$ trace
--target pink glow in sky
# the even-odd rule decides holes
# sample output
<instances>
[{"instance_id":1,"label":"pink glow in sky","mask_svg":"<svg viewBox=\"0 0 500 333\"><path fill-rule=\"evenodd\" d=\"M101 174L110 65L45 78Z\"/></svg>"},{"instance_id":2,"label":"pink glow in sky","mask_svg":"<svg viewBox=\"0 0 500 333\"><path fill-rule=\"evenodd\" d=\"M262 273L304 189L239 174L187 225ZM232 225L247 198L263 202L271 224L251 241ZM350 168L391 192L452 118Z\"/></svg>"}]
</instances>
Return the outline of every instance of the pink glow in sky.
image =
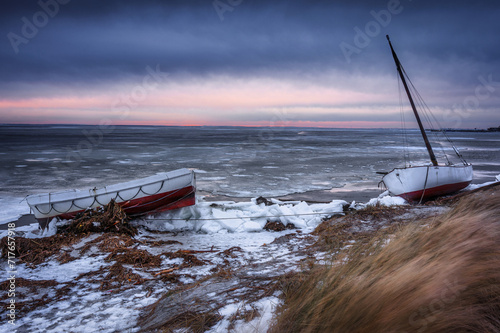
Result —
<instances>
[{"instance_id":1,"label":"pink glow in sky","mask_svg":"<svg viewBox=\"0 0 500 333\"><path fill-rule=\"evenodd\" d=\"M395 67L385 36L389 35L407 72L443 127L485 128L499 125L500 87L497 36L500 8L497 2L491 1L472 6L469 2L440 3L422 0L402 2L386 25L375 13L388 13L388 2L302 1L257 1L231 7L222 17L208 1L129 1L126 6L122 2L89 1L58 1L57 14L46 14L45 2L9 1L0 12L3 33L0 84L0 123L47 123L98 124L103 121L119 124L136 124L274 126L279 123L289 126L399 127L400 111L398 89ZM36 28L36 33L29 33L25 21L40 14L51 18Z\"/></svg>"},{"instance_id":2,"label":"pink glow in sky","mask_svg":"<svg viewBox=\"0 0 500 333\"><path fill-rule=\"evenodd\" d=\"M357 128L396 128L401 127L397 85L393 77L370 77L342 76L335 73L326 73L313 79L306 80L259 77L244 79L224 76L193 80L179 80L171 79L156 85L144 85L141 77L119 84L99 85L88 89L53 91L46 97L41 95L17 99L0 99L0 123L81 124L98 124L105 122L121 125L219 126L279 126ZM448 105L439 94L432 96L432 85L428 92L434 102ZM477 123L467 123L469 127L488 127L476 119ZM438 118L445 111L437 107ZM410 114L408 119L411 127L413 118Z\"/></svg>"},{"instance_id":3,"label":"pink glow in sky","mask_svg":"<svg viewBox=\"0 0 500 333\"><path fill-rule=\"evenodd\" d=\"M260 78L246 80L226 78L201 81L170 82L148 89L142 85L125 84L79 92L75 94L65 92L64 96L38 97L22 99L8 99L0 100L0 123L61 123L98 124L102 121L110 121L115 124L167 125L255 126L343 127L399 127L399 121L384 119L384 115L393 113L392 107L385 106L386 95L376 92L302 82ZM374 118L372 105L377 107L381 119Z\"/></svg>"}]
</instances>

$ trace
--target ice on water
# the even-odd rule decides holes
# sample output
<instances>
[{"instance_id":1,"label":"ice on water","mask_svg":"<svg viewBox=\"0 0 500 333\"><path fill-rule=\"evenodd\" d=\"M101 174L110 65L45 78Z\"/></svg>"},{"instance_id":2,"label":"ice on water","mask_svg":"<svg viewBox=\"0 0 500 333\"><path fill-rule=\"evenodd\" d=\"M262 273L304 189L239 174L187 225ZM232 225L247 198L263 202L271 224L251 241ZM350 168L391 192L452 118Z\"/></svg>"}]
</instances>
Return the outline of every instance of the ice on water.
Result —
<instances>
[{"instance_id":1,"label":"ice on water","mask_svg":"<svg viewBox=\"0 0 500 333\"><path fill-rule=\"evenodd\" d=\"M1 125L0 138L4 144L0 148L2 159L0 198L0 225L12 220L21 214L30 213L27 204L21 201L26 195L78 188L83 189L122 182L180 168L191 168L197 172L197 188L200 193L209 194L231 198L275 197L318 190L376 188L381 177L376 171L389 171L394 167L404 165L401 131L396 129L326 129L304 128L165 127L145 126L118 126L101 136L90 135L96 128L89 126ZM457 133L456 142L466 159L474 164L475 175L474 184L480 184L491 180L491 176L500 173L496 161L500 161L500 149L497 144L498 133L486 133ZM423 147L418 131L410 131L406 138L413 146ZM427 159L425 149L415 149L411 156L413 164ZM256 229L256 225L248 223L246 227Z\"/></svg>"}]
</instances>

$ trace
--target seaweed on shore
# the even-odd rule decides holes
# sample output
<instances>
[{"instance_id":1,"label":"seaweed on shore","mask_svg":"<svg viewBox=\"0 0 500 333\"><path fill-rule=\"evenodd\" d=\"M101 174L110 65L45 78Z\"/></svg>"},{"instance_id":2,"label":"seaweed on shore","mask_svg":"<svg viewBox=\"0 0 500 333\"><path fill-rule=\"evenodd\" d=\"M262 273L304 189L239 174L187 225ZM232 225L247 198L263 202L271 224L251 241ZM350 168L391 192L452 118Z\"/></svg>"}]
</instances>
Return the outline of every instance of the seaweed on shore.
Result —
<instances>
[{"instance_id":1,"label":"seaweed on shore","mask_svg":"<svg viewBox=\"0 0 500 333\"><path fill-rule=\"evenodd\" d=\"M196 266L202 266L208 263L204 261L197 258L194 254L190 253L190 251L186 250L179 250L175 252L164 252L163 255L164 255L170 259L174 259L179 258L183 259L183 263L181 264L181 268L191 267Z\"/></svg>"},{"instance_id":2,"label":"seaweed on shore","mask_svg":"<svg viewBox=\"0 0 500 333\"><path fill-rule=\"evenodd\" d=\"M45 306L56 299L59 300L67 296L74 284L72 282L68 283L60 283L55 280L37 280L27 279L20 277L16 277L15 284L16 290L15 294L16 300L16 310L18 310L20 315L24 315L40 307ZM10 298L7 292L0 296L0 303L2 307L7 305ZM0 283L0 290L9 290L10 280L7 280Z\"/></svg>"},{"instance_id":3,"label":"seaweed on shore","mask_svg":"<svg viewBox=\"0 0 500 333\"><path fill-rule=\"evenodd\" d=\"M19 262L27 264L29 267L33 267L46 261L50 257L60 253L62 247L72 245L84 237L84 235L77 235L71 234L65 235L58 234L49 237L34 239L19 237L15 237L15 252L14 250L15 257ZM2 250L2 258L8 258L8 246L7 237L5 237L0 240L0 247ZM59 260L64 261L69 259L61 256Z\"/></svg>"},{"instance_id":4,"label":"seaweed on shore","mask_svg":"<svg viewBox=\"0 0 500 333\"><path fill-rule=\"evenodd\" d=\"M116 263L123 264L133 265L136 267L159 267L162 261L159 255L153 255L150 253L148 251L134 248L117 248L112 252L104 259L107 261L116 261Z\"/></svg>"},{"instance_id":5,"label":"seaweed on shore","mask_svg":"<svg viewBox=\"0 0 500 333\"><path fill-rule=\"evenodd\" d=\"M107 291L112 290L117 291L123 288L127 289L134 285L140 284L144 283L147 279L142 277L140 274L135 273L132 269L124 267L120 262L116 262L110 266L105 267L101 267L98 271L94 271L83 273L76 277L75 280L87 279L95 283L100 283L99 290L103 291L103 290Z\"/></svg>"},{"instance_id":6,"label":"seaweed on shore","mask_svg":"<svg viewBox=\"0 0 500 333\"><path fill-rule=\"evenodd\" d=\"M108 290L112 289L119 288L125 285L132 285L141 284L146 280L138 274L133 272L131 269L123 267L119 262L117 262L110 266L108 273L102 278L101 283L100 290Z\"/></svg>"},{"instance_id":7,"label":"seaweed on shore","mask_svg":"<svg viewBox=\"0 0 500 333\"><path fill-rule=\"evenodd\" d=\"M271 221L267 221L264 227L264 230L269 231L277 231L275 232L283 231L289 229L296 229L296 227L291 223L289 223L285 226L282 222L278 221L273 222Z\"/></svg>"},{"instance_id":8,"label":"seaweed on shore","mask_svg":"<svg viewBox=\"0 0 500 333\"><path fill-rule=\"evenodd\" d=\"M113 200L111 200L106 206L93 209L80 213L67 225L58 228L58 233L65 233L82 234L94 232L109 232L129 235L130 236L134 236L138 233L137 228L129 224L129 218L123 210L122 207Z\"/></svg>"},{"instance_id":9,"label":"seaweed on shore","mask_svg":"<svg viewBox=\"0 0 500 333\"><path fill-rule=\"evenodd\" d=\"M118 249L126 249L138 242L137 240L128 235L124 234L109 233L105 233L100 236L86 243L80 250L80 254L84 254L88 252L92 247L96 246L100 251L105 252L112 252Z\"/></svg>"},{"instance_id":10,"label":"seaweed on shore","mask_svg":"<svg viewBox=\"0 0 500 333\"><path fill-rule=\"evenodd\" d=\"M89 210L80 214L69 224L59 228L57 234L47 237L33 239L22 237L15 237L15 247L14 256L21 262L33 267L42 263L52 256L58 255L56 259L62 263L76 259L66 252L61 253L62 247L68 247L85 237L92 232L102 232L106 233L94 241L99 243L100 250L111 251L118 247L127 247L134 243L132 237L138 233L137 229L128 223L128 218L121 207L112 200L107 206L93 210ZM7 258L8 254L8 238L5 237L0 240L1 258ZM89 248L87 247L81 250L83 254ZM118 235L115 237L110 237L111 234Z\"/></svg>"}]
</instances>

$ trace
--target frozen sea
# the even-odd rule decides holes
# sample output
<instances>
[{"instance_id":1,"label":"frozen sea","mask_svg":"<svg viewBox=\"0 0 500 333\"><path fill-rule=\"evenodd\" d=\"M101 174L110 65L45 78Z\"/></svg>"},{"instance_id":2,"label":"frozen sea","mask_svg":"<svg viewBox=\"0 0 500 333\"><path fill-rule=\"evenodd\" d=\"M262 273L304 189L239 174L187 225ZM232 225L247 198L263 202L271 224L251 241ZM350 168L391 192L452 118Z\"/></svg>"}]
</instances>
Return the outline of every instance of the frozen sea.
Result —
<instances>
[{"instance_id":1,"label":"frozen sea","mask_svg":"<svg viewBox=\"0 0 500 333\"><path fill-rule=\"evenodd\" d=\"M274 127L270 128L218 127L113 126L107 127L68 125L0 125L1 186L0 191L0 224L16 219L20 214L29 213L29 208L23 198L27 195L76 188L92 188L143 177L180 168L191 168L197 172L197 191L208 200L229 200L242 201L260 196L293 200L328 202L337 199L362 201L381 192L377 186L381 178L376 172L387 172L406 163L427 163L427 155L418 130L409 130L405 139L400 129L338 129ZM448 134L462 153L465 159L474 165L474 185L493 180L500 172L500 133L453 132ZM444 153L451 158L454 152L443 138L430 136L440 162L444 161Z\"/></svg>"}]
</instances>

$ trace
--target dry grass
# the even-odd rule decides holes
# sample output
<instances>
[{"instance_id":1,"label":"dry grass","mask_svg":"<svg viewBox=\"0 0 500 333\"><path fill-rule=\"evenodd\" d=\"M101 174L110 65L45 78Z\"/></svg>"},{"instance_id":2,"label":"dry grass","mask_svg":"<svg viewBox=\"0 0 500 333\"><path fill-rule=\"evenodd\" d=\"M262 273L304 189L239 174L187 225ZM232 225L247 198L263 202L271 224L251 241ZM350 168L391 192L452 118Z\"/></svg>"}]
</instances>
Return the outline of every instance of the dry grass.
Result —
<instances>
[{"instance_id":1,"label":"dry grass","mask_svg":"<svg viewBox=\"0 0 500 333\"><path fill-rule=\"evenodd\" d=\"M208 330L219 321L222 317L215 311L199 312L189 311L189 310L175 316L175 317L165 323L164 327L160 328L158 332L170 333L177 332L181 329L185 328L189 328L189 332L198 333L206 332Z\"/></svg>"},{"instance_id":2,"label":"dry grass","mask_svg":"<svg viewBox=\"0 0 500 333\"><path fill-rule=\"evenodd\" d=\"M312 234L319 237L314 246L317 250L326 251L337 251L354 241L364 243L370 242L373 238L374 234L378 232L389 234L400 228L403 222L394 218L408 211L409 207L401 206L391 207L377 205L369 206L362 210L349 212L346 216L334 217L321 223Z\"/></svg>"},{"instance_id":3,"label":"dry grass","mask_svg":"<svg viewBox=\"0 0 500 333\"><path fill-rule=\"evenodd\" d=\"M384 232L367 242L361 242L339 254L336 259L344 263L326 267L317 265L294 283L290 283L284 288L285 304L281 309L271 332L500 332L500 193L486 192L462 199L451 211L435 219L408 225L396 231L387 245L388 233Z\"/></svg>"}]
</instances>

